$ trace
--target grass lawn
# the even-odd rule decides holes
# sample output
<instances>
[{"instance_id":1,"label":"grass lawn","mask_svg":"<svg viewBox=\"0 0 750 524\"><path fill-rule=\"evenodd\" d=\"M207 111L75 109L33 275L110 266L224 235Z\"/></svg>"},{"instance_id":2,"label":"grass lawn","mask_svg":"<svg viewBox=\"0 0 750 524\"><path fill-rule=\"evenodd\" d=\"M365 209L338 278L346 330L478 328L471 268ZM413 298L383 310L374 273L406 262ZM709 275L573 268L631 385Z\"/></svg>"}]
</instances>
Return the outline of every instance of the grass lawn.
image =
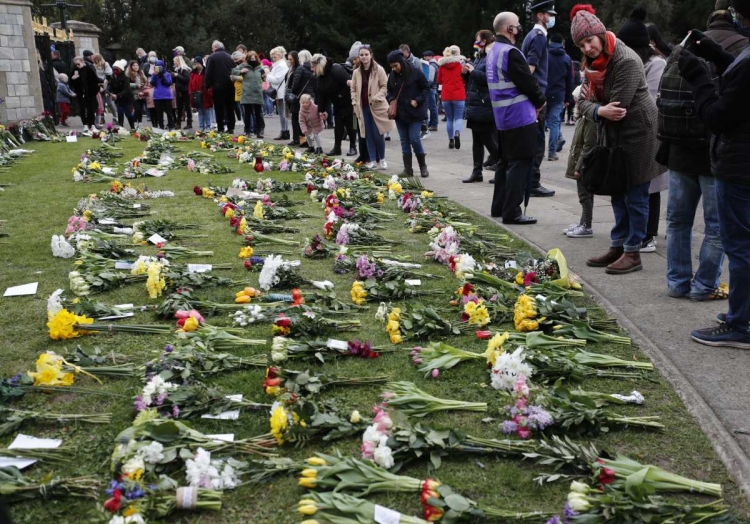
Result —
<instances>
[{"instance_id":1,"label":"grass lawn","mask_svg":"<svg viewBox=\"0 0 750 524\"><path fill-rule=\"evenodd\" d=\"M62 233L78 199L107 188L107 184L73 183L70 171L85 149L99 146L95 140L84 138L76 144L33 143L26 146L37 150L0 175L0 183L15 183L0 194L0 220L7 220L4 230L11 236L0 241L0 280L6 287L39 280L37 296L0 299L0 363L4 378L31 369L40 352L73 350L78 343L122 355L137 366L159 355L174 335L99 334L71 341L50 341L45 325L47 297L58 288L67 288L68 272L74 269L72 261L52 257L49 237ZM105 498L103 490L110 479L109 462L116 435L131 424L134 414L132 400L142 386L141 379L108 380L101 386L79 375L75 385L122 395L29 394L14 406L65 413L113 413L113 422L107 425L29 423L21 431L35 436L61 438L76 451L72 462L53 470L61 476L96 474L102 481L102 496L99 501L58 498L48 501L16 504L11 510L18 523L61 522L106 522L109 518L99 509ZM665 379L655 371L649 380L628 381L593 379L583 384L585 390L627 394L635 388L647 398L644 407L615 407L622 414L659 415L667 430L661 433L619 429L593 440L598 447L699 480L722 483L726 501L737 516L747 515L749 507L702 433ZM429 471L428 460L405 468L401 474L422 478L429 474L475 500L507 509L562 511L569 483L538 487L531 479L545 469L526 463L487 456L451 456L438 471ZM215 251L213 258L189 262L230 263L234 269L219 274L257 284L257 273L247 273L238 254L243 238L234 235L213 201L194 196L193 185L230 185L233 178L258 179L250 164L238 165L221 151L214 158L235 168L234 175L200 175L180 168L159 179L144 179L149 188L175 191L175 198L149 201L154 217L201 224L198 238L182 237L181 246ZM397 380L411 380L428 392L444 398L488 402L490 415L499 413L504 403L490 386L483 361L470 361L442 374L438 380L428 379L411 366L406 343L398 351L373 360L339 359L310 365L310 369L345 376L388 375ZM296 506L303 493L295 478L278 478L265 485L245 485L224 495L223 511L173 515L168 522L234 523L245 522L297 522ZM205 433L234 433L238 439L268 432L268 414L244 411L238 421L196 420L192 425ZM217 375L211 383L228 394L243 393L246 399L268 402L262 390L263 370ZM421 263L427 247L427 235L412 235L404 226L403 214L381 234L394 241L394 251ZM503 438L496 423L482 424L482 413L444 414L429 420L479 436ZM358 409L366 414L379 399L380 385L325 391L322 398L336 398L345 410ZM334 281L339 299L348 300L353 275L334 275L331 260L302 260L302 273L306 278ZM301 232L283 236L301 241L323 231L323 211L300 191L289 197L307 202L298 207L316 218L289 222ZM280 449L280 454L300 459L316 451L340 450L358 456L361 439L351 438L328 444L313 442L301 449ZM96 297L106 303L158 304L160 299L150 300L142 283ZM388 344L382 325L374 320L375 304L358 315L364 328L350 337ZM373 500L413 516L422 513L418 495L375 496ZM423 281L424 287L452 292L461 284L445 266L427 262L426 270L444 278ZM598 344L587 349L632 360L647 360L638 348ZM239 286L197 290L199 298L230 304ZM482 353L487 345L470 334L447 340L448 344ZM121 142L125 161L139 155L146 144L129 138ZM249 328L246 337L272 339L269 323ZM42 462L25 471L35 478L52 470ZM272 173L281 181L301 181L303 173ZM137 313L132 323L158 322L151 313ZM473 214L474 223L498 229L493 222ZM182 153L199 146L196 140L178 145ZM210 318L211 324L230 325L228 316ZM247 355L269 350L262 346L242 351ZM423 302L450 300L446 297L424 297ZM287 368L304 369L304 363L288 362ZM155 247L143 247L143 254L155 254ZM397 210L393 202L386 202L385 210ZM3 437L0 442L5 447L13 436ZM492 329L513 329L510 324Z\"/></svg>"}]
</instances>

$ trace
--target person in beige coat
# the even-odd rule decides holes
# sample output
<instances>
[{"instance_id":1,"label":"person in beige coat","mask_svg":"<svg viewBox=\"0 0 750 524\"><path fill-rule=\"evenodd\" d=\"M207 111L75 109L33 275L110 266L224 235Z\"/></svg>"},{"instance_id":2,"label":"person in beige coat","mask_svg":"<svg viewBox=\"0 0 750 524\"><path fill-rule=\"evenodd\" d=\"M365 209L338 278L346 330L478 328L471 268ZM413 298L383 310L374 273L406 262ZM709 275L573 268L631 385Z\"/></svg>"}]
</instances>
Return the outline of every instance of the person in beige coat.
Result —
<instances>
[{"instance_id":1,"label":"person in beige coat","mask_svg":"<svg viewBox=\"0 0 750 524\"><path fill-rule=\"evenodd\" d=\"M369 159L365 166L370 170L376 167L376 158L380 159L379 169L387 169L387 164L385 160L385 141L383 135L395 128L394 122L388 118L388 110L389 104L386 99L387 89L387 76L383 67L375 62L369 45L363 45L359 51L360 65L353 73L351 84L351 96L355 114L359 122L360 134L366 139Z\"/></svg>"}]
</instances>

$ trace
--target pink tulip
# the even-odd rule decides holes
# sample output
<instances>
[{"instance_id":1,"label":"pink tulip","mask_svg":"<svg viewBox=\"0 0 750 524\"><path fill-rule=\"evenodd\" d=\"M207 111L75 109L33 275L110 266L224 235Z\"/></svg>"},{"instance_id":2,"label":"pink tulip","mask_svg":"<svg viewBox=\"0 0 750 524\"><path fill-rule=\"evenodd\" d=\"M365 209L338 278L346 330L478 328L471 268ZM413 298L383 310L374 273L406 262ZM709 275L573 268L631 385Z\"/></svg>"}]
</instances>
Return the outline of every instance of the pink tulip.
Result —
<instances>
[{"instance_id":1,"label":"pink tulip","mask_svg":"<svg viewBox=\"0 0 750 524\"><path fill-rule=\"evenodd\" d=\"M369 459L373 458L374 454L375 447L375 443L367 441L362 443L361 449L363 457Z\"/></svg>"},{"instance_id":2,"label":"pink tulip","mask_svg":"<svg viewBox=\"0 0 750 524\"><path fill-rule=\"evenodd\" d=\"M175 313L175 318L180 319L186 319L190 317L190 311L184 310L180 310L176 312Z\"/></svg>"},{"instance_id":3,"label":"pink tulip","mask_svg":"<svg viewBox=\"0 0 750 524\"><path fill-rule=\"evenodd\" d=\"M432 378L437 378L439 375L439 370L437 369L433 369L431 374L432 376Z\"/></svg>"},{"instance_id":4,"label":"pink tulip","mask_svg":"<svg viewBox=\"0 0 750 524\"><path fill-rule=\"evenodd\" d=\"M518 436L522 439L527 439L531 436L531 431L526 427L519 427L518 430Z\"/></svg>"},{"instance_id":5,"label":"pink tulip","mask_svg":"<svg viewBox=\"0 0 750 524\"><path fill-rule=\"evenodd\" d=\"M193 309L189 311L189 316L194 318L200 322L201 324L205 322L204 318L198 310Z\"/></svg>"}]
</instances>

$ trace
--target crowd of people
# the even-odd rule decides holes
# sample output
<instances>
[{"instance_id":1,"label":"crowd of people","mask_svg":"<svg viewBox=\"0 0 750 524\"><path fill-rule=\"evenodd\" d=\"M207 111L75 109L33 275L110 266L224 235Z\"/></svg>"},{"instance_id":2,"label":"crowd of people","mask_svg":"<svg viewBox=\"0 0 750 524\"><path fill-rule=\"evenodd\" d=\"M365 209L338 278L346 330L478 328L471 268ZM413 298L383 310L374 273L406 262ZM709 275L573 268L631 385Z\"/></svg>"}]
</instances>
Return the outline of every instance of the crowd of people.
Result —
<instances>
[{"instance_id":1,"label":"crowd of people","mask_svg":"<svg viewBox=\"0 0 750 524\"><path fill-rule=\"evenodd\" d=\"M656 250L662 191L667 191L667 283L669 296L699 301L729 299L729 312L719 316L719 326L693 332L694 339L705 344L750 348L750 225L747 148L750 143L750 115L742 97L750 85L750 0L717 0L705 33L694 29L680 45L670 46L655 25L646 23L647 11L637 7L616 34L606 28L591 5L576 5L571 12L571 39L582 55L581 62L572 60L565 50L563 34L553 32L556 14L553 0L541 0L530 7L535 24L525 37L517 13L503 12L494 17L493 30L481 29L475 35L473 61L463 56L458 45L447 46L440 57L427 49L419 59L405 43L386 56L389 72L377 60L370 45L354 42L345 61L337 64L328 54L273 48L268 59L241 44L231 53L216 39L209 54L186 57L184 48L176 47L169 67L153 53L138 49L134 61L118 60L111 65L89 50L75 58L73 72L58 70L57 98L61 125L65 126L72 100L76 100L86 133L91 132L108 107L122 127L126 118L132 129L148 118L154 127L193 129L193 112L197 113L197 130L235 133L236 121L242 121L244 134L264 138L265 120L277 113L282 131L273 139L323 154L321 134L325 127L334 128L334 147L327 155L342 155L342 141L349 140L346 155L370 169L387 169L385 143L395 129L400 139L404 176L414 176L414 156L421 177L429 177L423 139L436 132L443 113L449 149L460 150L464 122L471 131L473 170L464 183L483 182L483 170L494 170L491 215L506 224L536 224L536 218L524 214L531 197L552 197L556 193L541 184L542 161L555 162L565 144L560 127L575 126L565 176L576 180L582 212L580 221L562 231L570 238L592 238L594 196L610 195L614 218L609 251L586 261L610 274L626 274L643 269L640 253ZM691 239L697 207L702 199L705 234L696 271L692 268ZM720 283L724 255L729 258L730 286Z\"/></svg>"}]
</instances>

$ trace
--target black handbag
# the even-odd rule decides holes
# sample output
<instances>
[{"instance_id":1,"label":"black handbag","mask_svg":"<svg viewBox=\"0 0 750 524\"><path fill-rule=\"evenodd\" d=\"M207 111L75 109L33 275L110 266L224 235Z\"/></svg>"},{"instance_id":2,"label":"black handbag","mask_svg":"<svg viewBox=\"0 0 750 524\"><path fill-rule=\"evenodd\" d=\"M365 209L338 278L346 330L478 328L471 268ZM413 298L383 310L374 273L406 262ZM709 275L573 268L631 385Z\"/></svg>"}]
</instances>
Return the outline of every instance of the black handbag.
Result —
<instances>
[{"instance_id":1,"label":"black handbag","mask_svg":"<svg viewBox=\"0 0 750 524\"><path fill-rule=\"evenodd\" d=\"M264 90L264 94L270 98L272 100L276 100L277 95L278 93L277 88L273 87L273 86L269 81L269 87ZM279 86L280 88L280 83Z\"/></svg>"},{"instance_id":2,"label":"black handbag","mask_svg":"<svg viewBox=\"0 0 750 524\"><path fill-rule=\"evenodd\" d=\"M607 196L620 196L626 193L629 186L629 180L627 162L627 154L623 148L619 146L619 126L616 126L615 146L606 145L607 124L602 124L599 130L599 139L597 144L583 156L581 170L581 181L585 189L591 194Z\"/></svg>"},{"instance_id":3,"label":"black handbag","mask_svg":"<svg viewBox=\"0 0 750 524\"><path fill-rule=\"evenodd\" d=\"M200 91L196 91L191 94L191 106L194 108L198 109L202 109L203 107L203 93Z\"/></svg>"},{"instance_id":4,"label":"black handbag","mask_svg":"<svg viewBox=\"0 0 750 524\"><path fill-rule=\"evenodd\" d=\"M293 93L291 89L287 88L284 98L285 103L291 107L293 107L297 104L299 100L299 96ZM310 78L304 85L301 91L303 94L306 88L309 83Z\"/></svg>"}]
</instances>

